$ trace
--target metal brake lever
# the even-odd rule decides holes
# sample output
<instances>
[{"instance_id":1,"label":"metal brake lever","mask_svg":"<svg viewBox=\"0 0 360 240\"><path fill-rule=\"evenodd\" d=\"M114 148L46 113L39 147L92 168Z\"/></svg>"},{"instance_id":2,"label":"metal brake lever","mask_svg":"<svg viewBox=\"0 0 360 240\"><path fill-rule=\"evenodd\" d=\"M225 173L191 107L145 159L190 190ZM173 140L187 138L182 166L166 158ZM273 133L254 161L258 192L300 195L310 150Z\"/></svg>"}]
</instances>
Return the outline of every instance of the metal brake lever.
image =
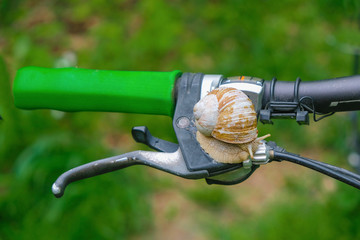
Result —
<instances>
[{"instance_id":1,"label":"metal brake lever","mask_svg":"<svg viewBox=\"0 0 360 240\"><path fill-rule=\"evenodd\" d=\"M52 191L55 196L59 198L59 197L63 196L65 189L70 183L83 179L92 177L121 169L135 165L145 165L188 179L197 179L209 176L208 171L204 170L193 171L189 171L184 160L181 150L177 144L154 137L145 126L141 126L132 128L132 135L136 142L139 142L145 144L151 148L161 152L141 151L135 151L116 156L95 161L74 168L62 174L55 182L52 187Z\"/></svg>"},{"instance_id":2,"label":"metal brake lever","mask_svg":"<svg viewBox=\"0 0 360 240\"><path fill-rule=\"evenodd\" d=\"M65 188L71 183L83 179L114 171L135 165L145 165L178 176L188 179L197 179L206 178L208 184L224 184L226 185L239 183L247 179L258 167L258 165L266 164L269 160L269 149L264 141L254 154L254 159L249 159L241 164L228 164L236 167L232 169L212 174L205 170L189 171L184 160L183 155L179 146L175 152L162 152L140 151L136 151L112 157L99 160L82 165L72 169L62 174L55 182L52 187L53 194L58 198L64 195ZM132 132L135 140L140 141L155 149L154 144L161 147L156 150L165 150L177 145L154 137L149 132L146 127L135 127Z\"/></svg>"},{"instance_id":3,"label":"metal brake lever","mask_svg":"<svg viewBox=\"0 0 360 240\"><path fill-rule=\"evenodd\" d=\"M145 165L151 167L188 179L197 179L207 177L209 173L205 170L195 171L190 172L187 168L180 149L179 147L174 153L163 153L147 151L136 151L112 157L99 160L82 165L72 169L62 174L55 182L52 187L53 194L57 197L61 197L64 193L66 186L71 183L83 179L88 178L121 169L135 165Z\"/></svg>"}]
</instances>

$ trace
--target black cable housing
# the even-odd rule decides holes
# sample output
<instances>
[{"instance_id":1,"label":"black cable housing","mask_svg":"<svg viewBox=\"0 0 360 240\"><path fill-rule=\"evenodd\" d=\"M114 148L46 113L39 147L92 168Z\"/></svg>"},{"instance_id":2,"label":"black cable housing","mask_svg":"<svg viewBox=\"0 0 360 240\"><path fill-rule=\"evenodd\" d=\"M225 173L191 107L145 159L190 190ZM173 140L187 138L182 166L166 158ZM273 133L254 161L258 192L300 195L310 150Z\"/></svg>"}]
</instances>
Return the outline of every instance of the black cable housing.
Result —
<instances>
[{"instance_id":1,"label":"black cable housing","mask_svg":"<svg viewBox=\"0 0 360 240\"><path fill-rule=\"evenodd\" d=\"M336 179L342 182L352 186L360 190L360 176L354 173L344 169L329 164L306 158L281 150L273 149L274 153L271 160L281 161L283 160L298 164L303 166L314 170Z\"/></svg>"}]
</instances>

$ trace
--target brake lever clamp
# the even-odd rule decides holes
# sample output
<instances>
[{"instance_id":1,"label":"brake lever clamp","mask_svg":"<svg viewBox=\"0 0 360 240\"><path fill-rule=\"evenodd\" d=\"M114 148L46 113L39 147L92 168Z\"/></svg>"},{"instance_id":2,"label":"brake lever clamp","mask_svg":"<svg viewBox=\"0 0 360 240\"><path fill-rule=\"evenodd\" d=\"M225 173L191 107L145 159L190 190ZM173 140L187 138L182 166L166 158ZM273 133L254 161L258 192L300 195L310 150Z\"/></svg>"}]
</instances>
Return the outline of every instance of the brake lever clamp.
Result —
<instances>
[{"instance_id":1,"label":"brake lever clamp","mask_svg":"<svg viewBox=\"0 0 360 240\"><path fill-rule=\"evenodd\" d=\"M52 190L56 197L61 197L63 194L67 185L75 181L124 168L134 165L145 165L188 179L198 179L205 178L208 184L217 184L228 185L240 183L248 178L260 165L265 164L269 161L269 149L265 141L262 141L254 155L254 159L249 159L241 163L235 164L227 164L217 162L208 155L200 146L196 138L196 132L195 121L193 113L193 107L205 93L224 84L228 84L245 86L247 93L251 100L256 102L255 106L261 105L262 84L261 79L247 77L247 81L232 79L223 79L221 75L204 75L200 73L184 73L176 82L175 92L176 106L173 121L173 125L179 144L172 143L152 136L146 126L132 128L132 134L135 141L146 144L147 146L161 152L137 151L128 153L114 157L99 160L74 168L64 173L57 179L53 185Z\"/></svg>"},{"instance_id":2,"label":"brake lever clamp","mask_svg":"<svg viewBox=\"0 0 360 240\"><path fill-rule=\"evenodd\" d=\"M177 82L176 105L174 117L173 121L173 125L184 159L189 171L204 170L209 171L209 176L206 183L213 184L221 184L226 185L239 183L246 179L257 169L259 164L265 164L268 160L268 150L264 142L255 154L254 163L248 160L239 164L226 164L217 162L208 155L200 146L196 138L196 132L195 121L193 113L193 108L196 103L209 92L216 88L223 86L233 87L241 90L246 93L253 103L258 114L262 105L263 87L263 80L259 78L244 76L225 78L221 75L204 75L200 73L184 73Z\"/></svg>"}]
</instances>

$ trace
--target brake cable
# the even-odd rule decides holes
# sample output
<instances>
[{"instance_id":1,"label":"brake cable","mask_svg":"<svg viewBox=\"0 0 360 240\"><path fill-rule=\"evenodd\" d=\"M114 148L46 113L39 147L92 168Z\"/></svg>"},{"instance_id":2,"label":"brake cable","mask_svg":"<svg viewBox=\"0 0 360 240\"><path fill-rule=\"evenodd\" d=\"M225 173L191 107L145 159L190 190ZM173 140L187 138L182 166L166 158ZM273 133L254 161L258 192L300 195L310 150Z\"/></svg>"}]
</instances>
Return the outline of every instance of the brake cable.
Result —
<instances>
[{"instance_id":1,"label":"brake cable","mask_svg":"<svg viewBox=\"0 0 360 240\"><path fill-rule=\"evenodd\" d=\"M268 142L267 144L271 146L272 150L270 150L269 154L271 161L286 161L294 163L309 168L326 175L336 179L342 182L352 186L360 190L360 175L358 175L345 169L341 168L322 162L307 158L299 156L299 155L287 152L284 148L278 147L275 142Z\"/></svg>"}]
</instances>

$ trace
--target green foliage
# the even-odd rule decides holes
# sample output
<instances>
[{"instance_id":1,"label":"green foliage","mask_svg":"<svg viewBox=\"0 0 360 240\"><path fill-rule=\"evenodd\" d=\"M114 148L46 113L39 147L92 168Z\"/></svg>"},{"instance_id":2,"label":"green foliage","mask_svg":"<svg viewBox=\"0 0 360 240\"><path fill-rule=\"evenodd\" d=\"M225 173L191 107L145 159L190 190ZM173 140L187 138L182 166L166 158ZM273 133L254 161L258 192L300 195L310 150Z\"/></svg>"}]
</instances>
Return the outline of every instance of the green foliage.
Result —
<instances>
[{"instance_id":1,"label":"green foliage","mask_svg":"<svg viewBox=\"0 0 360 240\"><path fill-rule=\"evenodd\" d=\"M4 119L0 124L0 239L47 239L51 238L70 239L123 239L140 235L146 238L154 228L153 218L158 216L151 209L150 203L154 194L170 188L181 188L174 178L157 179L142 167L136 167L70 185L63 199L54 199L50 192L51 185L58 175L71 168L89 161L145 147L133 144L128 130L134 125L147 125L154 135L176 142L169 117L108 113L62 113L44 110L22 111L14 108L11 93L11 82L18 68L31 65L44 67L75 66L94 69L171 71L177 69L188 72L220 73L226 75L250 75L262 77L268 80L275 76L282 80L294 80L299 76L304 80L324 79L352 74L352 52L359 43L358 19L360 8L358 0L320 0L250 1L246 0L204 1L144 1L68 0L58 1L44 0L40 1L2 0L0 4L0 104L0 114ZM339 183L333 191L325 191L320 176L314 173L310 175L290 177L281 187L282 191L261 207L252 199L243 201L261 208L261 212L252 212L239 204L235 198L237 190L245 195L250 180L231 188L200 185L179 191L195 206L202 206L190 214L209 239L359 239L359 211L360 201L358 191ZM347 139L351 130L346 116L339 114L310 126L299 126L293 122L279 120L272 126L259 125L260 133L271 133L271 139L290 151L299 152L306 149L305 154L315 152L318 159L346 166L344 159L349 150ZM181 206L174 206L165 213L166 221L176 221L184 212ZM271 183L277 179L266 179ZM271 196L263 196L264 201Z\"/></svg>"},{"instance_id":2,"label":"green foliage","mask_svg":"<svg viewBox=\"0 0 360 240\"><path fill-rule=\"evenodd\" d=\"M210 187L200 189L198 188L191 189L186 192L190 199L202 206L207 207L211 209L220 209L231 200L230 196L228 196L226 191L224 190L223 186L216 186L218 187L214 187L208 188Z\"/></svg>"},{"instance_id":3,"label":"green foliage","mask_svg":"<svg viewBox=\"0 0 360 240\"><path fill-rule=\"evenodd\" d=\"M125 171L120 175L111 175L100 177L95 181L89 180L87 184L70 186L66 195L61 201L54 199L51 195L51 181L62 172L77 165L82 164L91 157L81 153L86 151L86 147L90 147L98 153L104 152L96 146L85 146L84 139L75 138L76 142L70 139L75 137L59 133L55 136L43 137L24 150L21 155L17 158L12 172L4 175L7 185L1 196L1 202L0 206L2 219L7 219L0 224L0 232L4 233L4 237L11 239L17 238L21 239L25 236L30 239L36 238L41 239L48 239L49 235L44 234L43 229L55 236L60 236L65 233L75 238L116 238L120 236L125 236L143 231L150 224L149 220L151 215L147 206L143 204L148 189L141 183L147 179L139 177L139 171ZM23 216L20 222L18 216Z\"/></svg>"},{"instance_id":4,"label":"green foliage","mask_svg":"<svg viewBox=\"0 0 360 240\"><path fill-rule=\"evenodd\" d=\"M292 239L358 239L360 236L360 231L358 230L359 218L357 215L360 205L360 195L350 187L343 184L338 184L338 191L331 193L322 193L320 198L314 198L314 192L318 192L309 185L304 186L304 182L295 182L293 179L285 192L285 198L279 197L277 201L271 205L257 216L243 216L239 215L234 223L227 225L215 224L207 220L206 229L209 229L209 238L214 239Z\"/></svg>"}]
</instances>

